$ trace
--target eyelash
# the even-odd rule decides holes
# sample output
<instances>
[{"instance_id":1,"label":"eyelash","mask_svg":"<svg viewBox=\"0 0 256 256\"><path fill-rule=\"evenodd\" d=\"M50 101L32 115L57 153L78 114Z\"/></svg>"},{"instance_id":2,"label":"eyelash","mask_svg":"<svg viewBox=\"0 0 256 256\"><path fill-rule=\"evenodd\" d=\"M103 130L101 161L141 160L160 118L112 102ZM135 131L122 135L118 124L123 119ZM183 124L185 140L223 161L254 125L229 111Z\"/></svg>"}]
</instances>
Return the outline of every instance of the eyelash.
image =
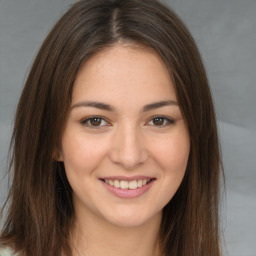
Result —
<instances>
[{"instance_id":1,"label":"eyelash","mask_svg":"<svg viewBox=\"0 0 256 256\"><path fill-rule=\"evenodd\" d=\"M88 118L87 118L81 121L81 124L91 128L98 129L103 126L110 126L110 123L109 122L105 120L106 119L100 116L93 116ZM92 123L90 123L94 120L93 119L95 120L96 119L100 120L100 125L92 125ZM106 124L105 125L101 125L101 124L103 120Z\"/></svg>"},{"instance_id":2,"label":"eyelash","mask_svg":"<svg viewBox=\"0 0 256 256\"><path fill-rule=\"evenodd\" d=\"M100 116L94 116L87 118L81 121L81 124L88 127L95 129L99 129L100 127L111 126L111 124L104 118ZM162 128L173 124L176 122L172 119L167 117L161 116L155 116L151 118L147 123L148 124L151 126L156 126L154 127ZM149 124L152 122L157 121L157 119L159 119L165 123L158 125L154 124ZM91 123L94 119L94 122L97 118L98 120L96 121L100 121L100 124L98 125L94 125ZM106 123L102 125L102 122L104 122Z\"/></svg>"},{"instance_id":3,"label":"eyelash","mask_svg":"<svg viewBox=\"0 0 256 256\"><path fill-rule=\"evenodd\" d=\"M154 120L161 119L164 123L165 124L155 125L157 124L152 124L152 126L158 127L160 128L168 126L174 124L175 122L174 120L168 117L162 116L155 116L151 118L147 123L154 122Z\"/></svg>"}]
</instances>

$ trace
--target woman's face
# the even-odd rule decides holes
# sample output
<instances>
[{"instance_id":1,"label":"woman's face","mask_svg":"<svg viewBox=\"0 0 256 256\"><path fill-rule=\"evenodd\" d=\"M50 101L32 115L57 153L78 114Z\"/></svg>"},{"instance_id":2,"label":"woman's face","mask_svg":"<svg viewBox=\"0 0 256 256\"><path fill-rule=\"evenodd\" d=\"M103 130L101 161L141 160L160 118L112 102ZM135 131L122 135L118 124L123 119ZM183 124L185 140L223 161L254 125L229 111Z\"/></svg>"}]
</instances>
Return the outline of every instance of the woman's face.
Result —
<instances>
[{"instance_id":1,"label":"woman's face","mask_svg":"<svg viewBox=\"0 0 256 256\"><path fill-rule=\"evenodd\" d=\"M67 178L73 190L73 198L76 216L99 218L115 225L134 227L160 217L163 208L171 199L177 190L184 176L190 150L190 141L187 129L178 104L173 84L166 67L160 58L152 49L133 45L124 46L117 44L100 52L92 57L82 66L77 75L74 86L71 107L62 139L62 145L59 160L64 162Z\"/></svg>"}]
</instances>

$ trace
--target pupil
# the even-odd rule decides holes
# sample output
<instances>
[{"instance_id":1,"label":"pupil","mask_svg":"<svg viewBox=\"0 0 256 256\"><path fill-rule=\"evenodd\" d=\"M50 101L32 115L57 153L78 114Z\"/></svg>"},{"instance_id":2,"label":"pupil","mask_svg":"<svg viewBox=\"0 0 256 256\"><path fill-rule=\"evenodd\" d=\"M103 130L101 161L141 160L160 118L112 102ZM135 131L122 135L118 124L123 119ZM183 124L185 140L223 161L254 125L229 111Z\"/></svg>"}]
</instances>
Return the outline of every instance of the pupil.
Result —
<instances>
[{"instance_id":1,"label":"pupil","mask_svg":"<svg viewBox=\"0 0 256 256\"><path fill-rule=\"evenodd\" d=\"M99 126L101 123L101 119L99 118L93 118L91 121L91 125L95 126Z\"/></svg>"},{"instance_id":2,"label":"pupil","mask_svg":"<svg viewBox=\"0 0 256 256\"><path fill-rule=\"evenodd\" d=\"M154 125L163 125L163 120L164 122L163 118L154 118L153 121Z\"/></svg>"}]
</instances>

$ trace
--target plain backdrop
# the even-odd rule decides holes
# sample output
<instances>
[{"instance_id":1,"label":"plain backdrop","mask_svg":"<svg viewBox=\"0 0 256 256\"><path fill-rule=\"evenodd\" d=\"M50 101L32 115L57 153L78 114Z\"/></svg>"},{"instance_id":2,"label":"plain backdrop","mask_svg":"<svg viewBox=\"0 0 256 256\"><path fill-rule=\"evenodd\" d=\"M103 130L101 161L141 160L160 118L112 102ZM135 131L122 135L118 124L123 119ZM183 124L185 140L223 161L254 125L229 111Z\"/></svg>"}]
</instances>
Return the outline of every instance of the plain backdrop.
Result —
<instances>
[{"instance_id":1,"label":"plain backdrop","mask_svg":"<svg viewBox=\"0 0 256 256\"><path fill-rule=\"evenodd\" d=\"M187 25L199 46L207 71L214 99L218 119L223 158L226 175L226 195L223 193L221 217L222 229L224 234L227 251L224 255L237 256L256 256L256 250L256 150L256 84L256 0L168 0L164 1L176 11ZM7 156L15 109L29 68L43 40L55 22L70 6L73 0L0 0L0 179L2 180L6 171ZM7 196L7 177L0 184L0 205Z\"/></svg>"}]
</instances>

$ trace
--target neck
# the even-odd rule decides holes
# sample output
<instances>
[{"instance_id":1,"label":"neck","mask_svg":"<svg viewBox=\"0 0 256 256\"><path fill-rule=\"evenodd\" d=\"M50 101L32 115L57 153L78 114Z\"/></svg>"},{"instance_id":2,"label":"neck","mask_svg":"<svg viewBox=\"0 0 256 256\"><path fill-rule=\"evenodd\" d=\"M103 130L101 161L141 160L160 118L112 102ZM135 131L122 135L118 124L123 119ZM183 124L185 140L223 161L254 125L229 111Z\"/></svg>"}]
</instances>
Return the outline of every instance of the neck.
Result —
<instances>
[{"instance_id":1,"label":"neck","mask_svg":"<svg viewBox=\"0 0 256 256\"><path fill-rule=\"evenodd\" d=\"M151 219L139 226L133 227L120 226L114 225L99 217L92 214L91 215L87 212L86 217L76 213L76 223L72 232L71 241L74 256L81 256L85 255L92 256L101 256L105 255L118 256L126 256L130 255L137 256L160 256L159 237L159 232L162 214L160 213Z\"/></svg>"}]
</instances>

